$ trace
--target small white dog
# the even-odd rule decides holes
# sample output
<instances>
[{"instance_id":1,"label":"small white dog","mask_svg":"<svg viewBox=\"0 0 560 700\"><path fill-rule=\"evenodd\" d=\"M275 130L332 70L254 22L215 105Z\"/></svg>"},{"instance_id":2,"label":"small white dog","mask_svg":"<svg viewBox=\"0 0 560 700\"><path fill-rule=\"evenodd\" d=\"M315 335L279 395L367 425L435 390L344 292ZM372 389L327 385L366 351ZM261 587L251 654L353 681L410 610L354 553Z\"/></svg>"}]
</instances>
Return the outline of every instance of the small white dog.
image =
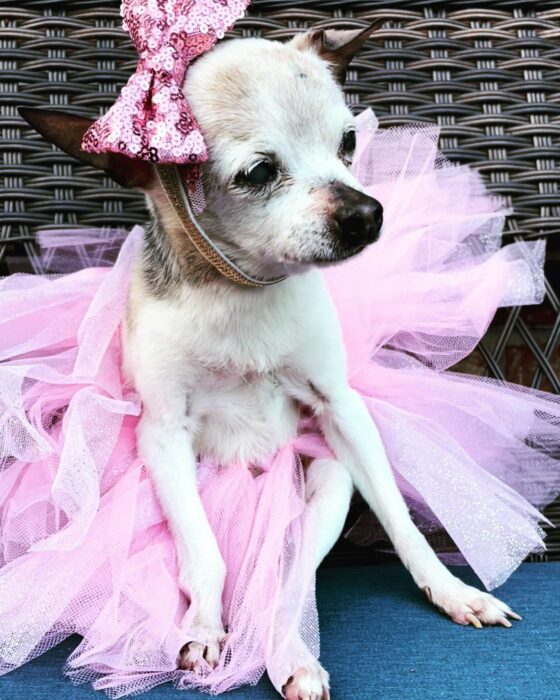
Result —
<instances>
[{"instance_id":1,"label":"small white dog","mask_svg":"<svg viewBox=\"0 0 560 700\"><path fill-rule=\"evenodd\" d=\"M197 627L208 643L190 643L181 652L181 667L196 670L202 659L216 665L224 632L221 605L225 566L197 492L196 457L203 452L224 465L233 461L259 462L296 435L300 406L312 409L336 458L315 460L306 469L307 506L318 523L317 566L339 537L356 486L384 527L403 563L432 603L460 624L510 624L507 617L519 618L502 602L461 582L443 566L412 521L394 479L379 433L361 399L347 384L344 349L338 323L318 267L341 260L356 253L375 240L381 228L382 210L347 169L355 144L354 122L340 86L348 63L370 33L314 30L285 44L257 39L227 41L199 59L189 72L185 90L209 147L210 159L202 168L206 207L199 220L210 237L245 273L268 280L286 274L284 282L258 289L244 288L227 281L190 244L149 163L108 154L98 155L80 152L81 137L91 121L38 110L23 110L25 118L48 139L79 158L106 170L120 183L141 188L148 196L153 217L131 287L124 344L126 370L144 405L138 432L139 451L149 468L176 543L182 586L198 604ZM328 675L314 660L285 681L285 697L315 700L328 696Z\"/></svg>"}]
</instances>

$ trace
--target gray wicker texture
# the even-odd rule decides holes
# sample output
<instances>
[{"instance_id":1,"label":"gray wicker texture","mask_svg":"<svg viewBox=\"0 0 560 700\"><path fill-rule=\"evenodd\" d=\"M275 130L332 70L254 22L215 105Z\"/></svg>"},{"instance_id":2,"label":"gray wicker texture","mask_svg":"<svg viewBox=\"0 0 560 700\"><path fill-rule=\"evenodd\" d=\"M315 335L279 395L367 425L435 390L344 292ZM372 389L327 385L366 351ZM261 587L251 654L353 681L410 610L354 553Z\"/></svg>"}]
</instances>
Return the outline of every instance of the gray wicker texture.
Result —
<instances>
[{"instance_id":1,"label":"gray wicker texture","mask_svg":"<svg viewBox=\"0 0 560 700\"><path fill-rule=\"evenodd\" d=\"M441 147L451 160L479 167L491 189L505 197L515 212L508 222L509 239L547 237L547 300L539 307L501 313L484 341L460 368L560 393L560 201L559 197L560 73L560 11L557 2L463 2L376 0L358 1L254 0L250 14L237 24L235 35L285 39L313 25L354 29L381 17L385 23L351 67L345 92L355 113L371 105L385 126L418 121L437 123L442 127ZM59 108L94 117L108 108L135 67L135 55L127 35L121 30L118 0L25 0L0 6L0 121L3 170L3 214L0 226L0 274L25 269L37 270L34 242L36 230L49 227L128 226L146 220L142 196L122 189L89 167L73 161L29 130L16 113L17 105ZM549 538L550 557L560 558L560 535ZM560 524L560 504L549 508L548 517Z\"/></svg>"}]
</instances>

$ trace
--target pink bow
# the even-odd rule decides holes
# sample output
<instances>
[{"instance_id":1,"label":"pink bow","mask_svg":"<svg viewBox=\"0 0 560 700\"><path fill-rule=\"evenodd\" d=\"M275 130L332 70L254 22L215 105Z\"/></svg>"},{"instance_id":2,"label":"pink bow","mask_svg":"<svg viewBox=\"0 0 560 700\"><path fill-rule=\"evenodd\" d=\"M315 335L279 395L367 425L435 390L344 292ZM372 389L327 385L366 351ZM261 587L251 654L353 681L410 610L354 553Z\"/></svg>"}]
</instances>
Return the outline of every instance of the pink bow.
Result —
<instances>
[{"instance_id":1,"label":"pink bow","mask_svg":"<svg viewBox=\"0 0 560 700\"><path fill-rule=\"evenodd\" d=\"M187 68L191 61L212 47L244 12L251 0L123 0L121 10L124 28L128 30L139 55L138 66L114 104L107 113L93 124L84 136L82 147L87 152L117 152L131 157L165 163L198 163L207 159L207 152L203 137L183 93L182 86Z\"/></svg>"}]
</instances>

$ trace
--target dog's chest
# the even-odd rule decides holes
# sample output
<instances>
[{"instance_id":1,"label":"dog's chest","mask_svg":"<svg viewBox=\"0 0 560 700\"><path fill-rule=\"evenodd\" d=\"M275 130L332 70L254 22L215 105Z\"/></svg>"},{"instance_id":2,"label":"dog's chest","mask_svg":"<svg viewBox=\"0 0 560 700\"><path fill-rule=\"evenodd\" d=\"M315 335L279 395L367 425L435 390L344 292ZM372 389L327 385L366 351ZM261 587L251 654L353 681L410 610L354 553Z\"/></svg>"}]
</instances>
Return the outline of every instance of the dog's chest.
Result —
<instances>
[{"instance_id":1,"label":"dog's chest","mask_svg":"<svg viewBox=\"0 0 560 700\"><path fill-rule=\"evenodd\" d=\"M257 293L233 293L222 297L191 289L182 299L171 302L151 301L144 305L136 320L136 328L127 343L128 364L134 378L140 379L147 364L173 384L184 387L189 430L193 436L195 451L225 464L235 462L259 462L272 454L296 433L301 400L297 400L298 365L303 348L309 347L311 337L317 334L310 330L319 308L313 308L313 296L321 296L312 277L304 277L274 289L261 290Z\"/></svg>"},{"instance_id":2,"label":"dog's chest","mask_svg":"<svg viewBox=\"0 0 560 700\"><path fill-rule=\"evenodd\" d=\"M195 437L195 450L200 454L208 456L223 464L235 462L254 463L265 459L273 453L296 433L299 414L299 407L291 397L276 374L272 372L249 372L239 375L231 375L207 373L189 395L189 416Z\"/></svg>"},{"instance_id":3,"label":"dog's chest","mask_svg":"<svg viewBox=\"0 0 560 700\"><path fill-rule=\"evenodd\" d=\"M198 326L196 342L189 344L189 354L197 369L197 384L192 387L189 398L195 435L195 449L223 463L240 462L258 462L272 454L296 433L299 409L290 392L290 388L285 379L288 365L293 361L302 338L303 322L298 309L285 303L275 303L274 295L268 295L267 304L257 297L259 303L243 305L228 304L215 314L211 311L190 320L189 327Z\"/></svg>"}]
</instances>

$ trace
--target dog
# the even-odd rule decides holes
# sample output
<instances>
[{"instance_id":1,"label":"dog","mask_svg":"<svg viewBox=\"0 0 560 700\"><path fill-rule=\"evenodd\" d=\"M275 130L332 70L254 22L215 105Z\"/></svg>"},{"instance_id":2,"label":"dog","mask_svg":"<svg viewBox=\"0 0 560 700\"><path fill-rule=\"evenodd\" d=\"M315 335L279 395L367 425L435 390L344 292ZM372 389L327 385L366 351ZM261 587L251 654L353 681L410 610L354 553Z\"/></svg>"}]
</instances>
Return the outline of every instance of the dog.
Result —
<instances>
[{"instance_id":1,"label":"dog","mask_svg":"<svg viewBox=\"0 0 560 700\"><path fill-rule=\"evenodd\" d=\"M206 205L198 220L212 240L246 273L266 280L286 276L280 283L256 289L239 286L221 276L189 242L149 163L114 154L89 154L79 148L90 119L40 110L21 110L24 117L46 138L70 154L109 173L118 183L144 191L153 217L131 283L123 340L125 372L142 399L143 411L138 428L138 449L148 468L175 541L179 566L179 583L196 605L195 628L206 643L191 642L180 651L180 667L197 671L205 664L217 665L224 636L221 601L226 569L196 488L197 455L206 454L220 463L258 463L295 436L302 406L313 412L335 457L312 461L306 468L306 509L318 525L315 557L317 567L341 534L354 488L358 490L379 519L404 565L432 603L459 624L512 626L507 617L520 619L509 607L491 595L464 584L447 570L413 523L395 481L381 438L359 395L348 384L340 329L320 269L358 254L382 234L382 205L367 195L349 170L356 141L353 118L341 89L348 64L372 32L313 29L285 43L256 39L236 39L224 42L197 60L189 71L184 89L207 141L210 158L201 168ZM318 700L329 696L329 677L318 661L311 659L282 683L286 699Z\"/></svg>"}]
</instances>

